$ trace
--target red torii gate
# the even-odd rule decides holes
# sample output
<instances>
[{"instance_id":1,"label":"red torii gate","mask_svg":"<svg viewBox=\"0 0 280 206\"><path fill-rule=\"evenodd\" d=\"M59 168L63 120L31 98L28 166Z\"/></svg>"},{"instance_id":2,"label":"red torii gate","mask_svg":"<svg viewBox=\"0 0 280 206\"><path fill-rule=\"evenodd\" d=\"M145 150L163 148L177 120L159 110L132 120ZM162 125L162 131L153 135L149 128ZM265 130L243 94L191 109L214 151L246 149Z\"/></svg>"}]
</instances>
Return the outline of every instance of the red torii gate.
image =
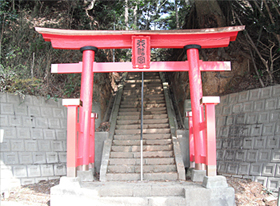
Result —
<instances>
[{"instance_id":1,"label":"red torii gate","mask_svg":"<svg viewBox=\"0 0 280 206\"><path fill-rule=\"evenodd\" d=\"M219 97L203 97L202 90L201 71L230 71L230 62L204 62L199 59L199 49L204 48L210 48L227 47L231 41L235 40L238 32L244 30L244 26L235 26L231 27L187 30L176 30L164 31L160 30L150 31L110 31L106 30L92 31L52 29L36 27L36 31L40 33L46 41L50 41L54 49L64 49L81 50L83 53L83 61L78 63L70 64L52 64L52 73L82 73L80 99L69 99L63 100L63 105L68 106L67 129L67 176L76 176L76 170L79 165L81 170L88 170L94 163L94 122L97 116L91 112L92 104L93 73L110 72L164 72L189 71L191 103L192 112L188 113L190 129L190 161L195 163L195 169L202 170L202 164L206 164L207 168L207 176L216 176L216 141L215 118L215 104L219 103ZM188 61L166 62L150 62L150 48L184 48L187 52ZM132 62L104 63L100 63L94 62L94 56L98 49L128 49L132 49ZM206 118L204 121L203 105L205 105L205 114ZM80 107L79 122L78 119L78 107Z\"/></svg>"}]
</instances>

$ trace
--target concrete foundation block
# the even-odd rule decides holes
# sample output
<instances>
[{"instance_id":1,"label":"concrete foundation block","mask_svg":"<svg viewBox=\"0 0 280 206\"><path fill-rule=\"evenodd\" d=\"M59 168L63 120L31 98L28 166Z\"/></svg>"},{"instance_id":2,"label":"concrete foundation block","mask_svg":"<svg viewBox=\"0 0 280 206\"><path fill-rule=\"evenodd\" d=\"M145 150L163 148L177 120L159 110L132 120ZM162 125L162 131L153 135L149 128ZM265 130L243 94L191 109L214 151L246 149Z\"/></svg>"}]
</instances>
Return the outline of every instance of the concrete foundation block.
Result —
<instances>
[{"instance_id":1,"label":"concrete foundation block","mask_svg":"<svg viewBox=\"0 0 280 206\"><path fill-rule=\"evenodd\" d=\"M233 106L232 110L234 114L237 113L238 113L242 112L243 108L243 105L241 104L237 104L233 105Z\"/></svg>"},{"instance_id":2,"label":"concrete foundation block","mask_svg":"<svg viewBox=\"0 0 280 206\"><path fill-rule=\"evenodd\" d=\"M43 139L43 133L42 129L31 129L31 133L32 139L36 140L39 139Z\"/></svg>"},{"instance_id":3,"label":"concrete foundation block","mask_svg":"<svg viewBox=\"0 0 280 206\"><path fill-rule=\"evenodd\" d=\"M260 183L265 187L267 186L267 179L269 178L265 177L256 177L255 180L255 182L259 182Z\"/></svg>"},{"instance_id":4,"label":"concrete foundation block","mask_svg":"<svg viewBox=\"0 0 280 206\"><path fill-rule=\"evenodd\" d=\"M228 163L227 168L227 173L233 174L237 174L238 168L238 164L234 163Z\"/></svg>"},{"instance_id":5,"label":"concrete foundation block","mask_svg":"<svg viewBox=\"0 0 280 206\"><path fill-rule=\"evenodd\" d=\"M245 102L244 104L243 111L245 112L249 112L253 111L253 102Z\"/></svg>"},{"instance_id":6,"label":"concrete foundation block","mask_svg":"<svg viewBox=\"0 0 280 206\"><path fill-rule=\"evenodd\" d=\"M38 165L28 165L27 168L28 177L40 177L41 175L40 166Z\"/></svg>"},{"instance_id":7,"label":"concrete foundation block","mask_svg":"<svg viewBox=\"0 0 280 206\"><path fill-rule=\"evenodd\" d=\"M266 163L268 164L264 164L262 174L264 176L271 176L271 177L275 175L276 165L277 164L270 163Z\"/></svg>"},{"instance_id":8,"label":"concrete foundation block","mask_svg":"<svg viewBox=\"0 0 280 206\"><path fill-rule=\"evenodd\" d=\"M24 164L24 165L28 164L32 164L33 162L32 157L32 153L30 152L19 152L19 158L20 164Z\"/></svg>"},{"instance_id":9,"label":"concrete foundation block","mask_svg":"<svg viewBox=\"0 0 280 206\"><path fill-rule=\"evenodd\" d=\"M274 86L273 89L272 95L277 97L280 96L280 85L276 85L278 86Z\"/></svg>"},{"instance_id":10,"label":"concrete foundation block","mask_svg":"<svg viewBox=\"0 0 280 206\"><path fill-rule=\"evenodd\" d=\"M21 126L22 123L21 118L20 116L17 117L13 115L11 116L7 116L9 121L9 125L12 126Z\"/></svg>"},{"instance_id":11,"label":"concrete foundation block","mask_svg":"<svg viewBox=\"0 0 280 206\"><path fill-rule=\"evenodd\" d=\"M280 161L280 151L273 151L272 154L271 162L274 162L279 163Z\"/></svg>"},{"instance_id":12,"label":"concrete foundation block","mask_svg":"<svg viewBox=\"0 0 280 206\"><path fill-rule=\"evenodd\" d=\"M249 91L245 91L240 93L239 94L238 102L244 102L248 101L249 97Z\"/></svg>"},{"instance_id":13,"label":"concrete foundation block","mask_svg":"<svg viewBox=\"0 0 280 206\"><path fill-rule=\"evenodd\" d=\"M278 138L274 136L269 136L268 138L267 136L267 141L266 148L270 149L274 149L279 148L279 138Z\"/></svg>"},{"instance_id":14,"label":"concrete foundation block","mask_svg":"<svg viewBox=\"0 0 280 206\"><path fill-rule=\"evenodd\" d=\"M2 102L6 102L7 100L7 93L2 93L1 91L0 96L0 100L1 104Z\"/></svg>"},{"instance_id":15,"label":"concrete foundation block","mask_svg":"<svg viewBox=\"0 0 280 206\"><path fill-rule=\"evenodd\" d=\"M40 118L36 117L36 128L48 128L48 122L46 118Z\"/></svg>"},{"instance_id":16,"label":"concrete foundation block","mask_svg":"<svg viewBox=\"0 0 280 206\"><path fill-rule=\"evenodd\" d=\"M264 124L263 126L263 130L262 134L263 136L268 135L274 135L275 125L275 123L271 123L267 124Z\"/></svg>"},{"instance_id":17,"label":"concrete foundation block","mask_svg":"<svg viewBox=\"0 0 280 206\"><path fill-rule=\"evenodd\" d=\"M43 131L44 135L44 139L51 140L52 138L52 140L56 139L55 130L48 129L44 129Z\"/></svg>"},{"instance_id":18,"label":"concrete foundation block","mask_svg":"<svg viewBox=\"0 0 280 206\"><path fill-rule=\"evenodd\" d=\"M230 187L224 187L220 188L205 189L197 188L191 188L185 189L185 200L186 198L188 204L185 205L196 206L200 205L215 206L226 206L224 205L230 206L234 206L235 204L235 200L234 189Z\"/></svg>"},{"instance_id":19,"label":"concrete foundation block","mask_svg":"<svg viewBox=\"0 0 280 206\"><path fill-rule=\"evenodd\" d=\"M52 108L46 107L41 107L41 113L43 117L52 117Z\"/></svg>"},{"instance_id":20,"label":"concrete foundation block","mask_svg":"<svg viewBox=\"0 0 280 206\"><path fill-rule=\"evenodd\" d=\"M41 165L41 168L42 176L53 176L54 175L53 166L54 165Z\"/></svg>"},{"instance_id":21,"label":"concrete foundation block","mask_svg":"<svg viewBox=\"0 0 280 206\"><path fill-rule=\"evenodd\" d=\"M5 163L9 163L11 165L15 164L14 165L19 163L18 156L16 152L6 152L8 153L4 153L4 159L5 157L4 161Z\"/></svg>"},{"instance_id":22,"label":"concrete foundation block","mask_svg":"<svg viewBox=\"0 0 280 206\"><path fill-rule=\"evenodd\" d=\"M2 115L1 113L0 118L0 125L3 126L8 126L9 125L8 120L8 116L6 115Z\"/></svg>"},{"instance_id":23,"label":"concrete foundation block","mask_svg":"<svg viewBox=\"0 0 280 206\"><path fill-rule=\"evenodd\" d=\"M73 189L82 187L80 185L80 178L78 177L61 177L60 180L60 182L58 186L62 188L66 188L71 189L71 188ZM53 188L55 187L51 188L51 191Z\"/></svg>"},{"instance_id":24,"label":"concrete foundation block","mask_svg":"<svg viewBox=\"0 0 280 206\"><path fill-rule=\"evenodd\" d=\"M261 88L260 98L267 98L271 97L272 89L272 87L267 87L262 89Z\"/></svg>"},{"instance_id":25,"label":"concrete foundation block","mask_svg":"<svg viewBox=\"0 0 280 206\"><path fill-rule=\"evenodd\" d=\"M250 175L261 175L262 169L262 164L260 163L252 163L250 169Z\"/></svg>"},{"instance_id":26,"label":"concrete foundation block","mask_svg":"<svg viewBox=\"0 0 280 206\"><path fill-rule=\"evenodd\" d=\"M259 101L255 101L254 104L254 111L264 111L265 105L265 100L257 100Z\"/></svg>"},{"instance_id":27,"label":"concrete foundation block","mask_svg":"<svg viewBox=\"0 0 280 206\"><path fill-rule=\"evenodd\" d=\"M271 150L259 150L259 153L258 162L268 162L271 158Z\"/></svg>"},{"instance_id":28,"label":"concrete foundation block","mask_svg":"<svg viewBox=\"0 0 280 206\"><path fill-rule=\"evenodd\" d=\"M236 153L235 160L238 161L245 161L247 153L247 150L237 150Z\"/></svg>"},{"instance_id":29,"label":"concrete foundation block","mask_svg":"<svg viewBox=\"0 0 280 206\"><path fill-rule=\"evenodd\" d=\"M21 179L21 185L25 185L34 184L35 183L35 179L33 178L25 178Z\"/></svg>"},{"instance_id":30,"label":"concrete foundation block","mask_svg":"<svg viewBox=\"0 0 280 206\"><path fill-rule=\"evenodd\" d=\"M251 136L261 136L262 134L262 129L263 125L261 124L255 124L257 125L252 125L251 128Z\"/></svg>"},{"instance_id":31,"label":"concrete foundation block","mask_svg":"<svg viewBox=\"0 0 280 206\"><path fill-rule=\"evenodd\" d=\"M58 164L54 165L54 174L57 176L61 176L66 175L66 165L62 164Z\"/></svg>"},{"instance_id":32,"label":"concrete foundation block","mask_svg":"<svg viewBox=\"0 0 280 206\"><path fill-rule=\"evenodd\" d=\"M2 115L3 114L14 114L14 108L13 104L3 103L1 103L0 107Z\"/></svg>"},{"instance_id":33,"label":"concrete foundation block","mask_svg":"<svg viewBox=\"0 0 280 206\"><path fill-rule=\"evenodd\" d=\"M27 177L27 173L26 166L15 166L14 165L13 170L14 177Z\"/></svg>"},{"instance_id":34,"label":"concrete foundation block","mask_svg":"<svg viewBox=\"0 0 280 206\"><path fill-rule=\"evenodd\" d=\"M33 140L25 140L25 151L34 151L34 152L38 150L37 145L37 141Z\"/></svg>"},{"instance_id":35,"label":"concrete foundation block","mask_svg":"<svg viewBox=\"0 0 280 206\"><path fill-rule=\"evenodd\" d=\"M65 118L66 117L66 113L67 113L65 109L63 108L52 108L53 113L53 117L58 118Z\"/></svg>"},{"instance_id":36,"label":"concrete foundation block","mask_svg":"<svg viewBox=\"0 0 280 206\"><path fill-rule=\"evenodd\" d=\"M278 190L280 186L280 178L277 178L269 177L267 181L267 188L275 192L278 192Z\"/></svg>"},{"instance_id":37,"label":"concrete foundation block","mask_svg":"<svg viewBox=\"0 0 280 206\"><path fill-rule=\"evenodd\" d=\"M202 182L204 178L206 175L206 170L193 170L192 173L191 180L194 182Z\"/></svg>"},{"instance_id":38,"label":"concrete foundation block","mask_svg":"<svg viewBox=\"0 0 280 206\"><path fill-rule=\"evenodd\" d=\"M48 120L48 124L50 128L55 128L60 129L61 128L60 125L60 119L54 118L49 118Z\"/></svg>"},{"instance_id":39,"label":"concrete foundation block","mask_svg":"<svg viewBox=\"0 0 280 206\"><path fill-rule=\"evenodd\" d=\"M0 151L3 152L7 152L11 151L10 141L9 140L5 140L1 142L0 147Z\"/></svg>"},{"instance_id":40,"label":"concrete foundation block","mask_svg":"<svg viewBox=\"0 0 280 206\"><path fill-rule=\"evenodd\" d=\"M62 130L58 129L56 131L56 138L59 140L63 140L67 139L67 134L66 130Z\"/></svg>"},{"instance_id":41,"label":"concrete foundation block","mask_svg":"<svg viewBox=\"0 0 280 206\"><path fill-rule=\"evenodd\" d=\"M239 163L239 167L238 174L241 175L249 175L250 163L241 163L240 165Z\"/></svg>"},{"instance_id":42,"label":"concrete foundation block","mask_svg":"<svg viewBox=\"0 0 280 206\"><path fill-rule=\"evenodd\" d=\"M277 98L273 98L269 99L266 99L265 104L265 110L272 110L276 109L277 103Z\"/></svg>"},{"instance_id":43,"label":"concrete foundation block","mask_svg":"<svg viewBox=\"0 0 280 206\"><path fill-rule=\"evenodd\" d=\"M52 141L52 145L51 143L52 147L52 150L56 152L59 151L63 151L63 142L61 141Z\"/></svg>"},{"instance_id":44,"label":"concrete foundation block","mask_svg":"<svg viewBox=\"0 0 280 206\"><path fill-rule=\"evenodd\" d=\"M228 187L228 185L225 177L223 176L204 176L204 177L203 181L202 186L206 188L215 188Z\"/></svg>"},{"instance_id":45,"label":"concrete foundation block","mask_svg":"<svg viewBox=\"0 0 280 206\"><path fill-rule=\"evenodd\" d=\"M247 155L247 162L257 162L258 152L257 150L248 150Z\"/></svg>"},{"instance_id":46,"label":"concrete foundation block","mask_svg":"<svg viewBox=\"0 0 280 206\"><path fill-rule=\"evenodd\" d=\"M92 170L87 170L89 171L77 171L77 177L81 180L79 181L85 182L90 181L88 182L94 181L94 176Z\"/></svg>"},{"instance_id":47,"label":"concrete foundation block","mask_svg":"<svg viewBox=\"0 0 280 206\"><path fill-rule=\"evenodd\" d=\"M41 116L41 114L40 107L34 106L30 107L28 107L28 112L29 116L32 116L37 117Z\"/></svg>"},{"instance_id":48,"label":"concrete foundation block","mask_svg":"<svg viewBox=\"0 0 280 206\"><path fill-rule=\"evenodd\" d=\"M57 163L58 161L58 156L56 152L48 152L46 153L47 163Z\"/></svg>"}]
</instances>

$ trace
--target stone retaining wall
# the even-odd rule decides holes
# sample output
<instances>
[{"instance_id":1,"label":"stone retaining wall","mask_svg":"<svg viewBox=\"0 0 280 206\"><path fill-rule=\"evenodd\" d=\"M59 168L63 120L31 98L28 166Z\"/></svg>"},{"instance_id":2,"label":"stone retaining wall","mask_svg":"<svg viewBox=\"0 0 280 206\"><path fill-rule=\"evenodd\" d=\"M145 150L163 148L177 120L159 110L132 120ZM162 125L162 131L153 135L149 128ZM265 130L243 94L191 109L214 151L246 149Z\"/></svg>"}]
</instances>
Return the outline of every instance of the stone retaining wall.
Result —
<instances>
[{"instance_id":1,"label":"stone retaining wall","mask_svg":"<svg viewBox=\"0 0 280 206\"><path fill-rule=\"evenodd\" d=\"M66 144L67 108L63 106L60 98L56 100L52 99L46 100L42 97L26 95L24 100L17 95L5 93L0 93L0 143L1 183L1 188L5 187L3 183L15 185L20 184L22 185L36 183L42 180L48 180L60 177L66 175ZM95 110L100 117L100 106L93 102ZM96 122L96 126L100 125L99 118Z\"/></svg>"},{"instance_id":2,"label":"stone retaining wall","mask_svg":"<svg viewBox=\"0 0 280 206\"><path fill-rule=\"evenodd\" d=\"M4 93L0 93L1 110L0 111L0 128L3 132L3 139L1 143L1 173L7 175L9 172L14 178L19 179L22 185L35 183L41 180L46 180L60 177L66 174L66 116L67 109L63 107L60 98L56 101L52 99L45 101L45 98L26 95L24 99L21 98L17 95ZM4 178L3 174L0 178Z\"/></svg>"},{"instance_id":3,"label":"stone retaining wall","mask_svg":"<svg viewBox=\"0 0 280 206\"><path fill-rule=\"evenodd\" d=\"M240 177L250 178L258 182L260 182L270 190L276 191L280 185L280 85L277 86L251 90L232 94L221 97L221 103L216 106L217 130L217 151L218 173L227 175L228 174Z\"/></svg>"}]
</instances>

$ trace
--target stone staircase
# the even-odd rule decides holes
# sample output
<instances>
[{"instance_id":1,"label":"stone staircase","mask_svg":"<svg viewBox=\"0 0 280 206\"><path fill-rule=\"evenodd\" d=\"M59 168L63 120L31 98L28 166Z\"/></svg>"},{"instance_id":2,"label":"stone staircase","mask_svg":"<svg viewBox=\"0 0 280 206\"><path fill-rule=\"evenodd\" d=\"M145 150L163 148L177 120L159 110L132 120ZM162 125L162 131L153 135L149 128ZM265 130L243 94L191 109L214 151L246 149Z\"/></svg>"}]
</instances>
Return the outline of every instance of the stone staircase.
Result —
<instances>
[{"instance_id":1,"label":"stone staircase","mask_svg":"<svg viewBox=\"0 0 280 206\"><path fill-rule=\"evenodd\" d=\"M178 177L174 155L173 147L164 93L160 77L158 73L152 73L144 73L144 98L143 131L143 168L144 180L155 181L169 180L170 181L179 179ZM107 181L135 181L140 180L140 145L141 123L141 73L129 73L124 87L118 115L109 158L106 176Z\"/></svg>"}]
</instances>

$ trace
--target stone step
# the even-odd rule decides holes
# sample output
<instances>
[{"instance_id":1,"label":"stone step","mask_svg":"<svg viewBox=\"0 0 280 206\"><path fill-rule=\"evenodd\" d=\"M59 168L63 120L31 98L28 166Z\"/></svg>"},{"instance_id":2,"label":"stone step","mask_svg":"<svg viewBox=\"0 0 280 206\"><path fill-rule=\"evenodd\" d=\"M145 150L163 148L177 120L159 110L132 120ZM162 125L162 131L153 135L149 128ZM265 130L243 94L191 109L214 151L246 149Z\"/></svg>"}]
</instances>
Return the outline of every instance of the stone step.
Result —
<instances>
[{"instance_id":1,"label":"stone step","mask_svg":"<svg viewBox=\"0 0 280 206\"><path fill-rule=\"evenodd\" d=\"M168 118L168 115L166 114L158 114L156 115L143 115L143 119L145 120L146 119L157 119ZM134 116L118 116L117 119L120 120L138 120L140 119L140 115L136 116L138 115Z\"/></svg>"},{"instance_id":2,"label":"stone step","mask_svg":"<svg viewBox=\"0 0 280 206\"><path fill-rule=\"evenodd\" d=\"M133 91L129 90L127 91L123 91L123 94L124 96L129 95L140 95L142 94L141 91ZM148 95L146 94L151 95L163 94L163 91L144 91L143 95Z\"/></svg>"},{"instance_id":3,"label":"stone step","mask_svg":"<svg viewBox=\"0 0 280 206\"><path fill-rule=\"evenodd\" d=\"M139 87L137 86L135 87L125 87L123 88L123 92L128 91L134 91L141 92L142 90L142 88L140 85ZM148 92L157 91L163 91L163 90L162 86L161 88L155 87L156 88L150 87L152 88L146 87L143 88L144 89L144 93Z\"/></svg>"},{"instance_id":4,"label":"stone step","mask_svg":"<svg viewBox=\"0 0 280 206\"><path fill-rule=\"evenodd\" d=\"M165 98L163 94L158 94L152 95L146 94L145 96L144 94L143 101L156 100L165 100ZM122 96L122 100L133 101L141 101L141 94L137 95L124 95Z\"/></svg>"},{"instance_id":5,"label":"stone step","mask_svg":"<svg viewBox=\"0 0 280 206\"><path fill-rule=\"evenodd\" d=\"M164 96L157 97L153 96L149 96L149 97L144 96L143 100L148 101L154 101L161 100L165 100ZM141 95L137 96L139 97L124 96L122 96L122 100L133 101L141 101Z\"/></svg>"},{"instance_id":6,"label":"stone step","mask_svg":"<svg viewBox=\"0 0 280 206\"><path fill-rule=\"evenodd\" d=\"M144 151L143 154L143 158L160 158L173 157L173 151ZM140 158L140 152L112 152L111 150L110 154L110 158Z\"/></svg>"},{"instance_id":7,"label":"stone step","mask_svg":"<svg viewBox=\"0 0 280 206\"><path fill-rule=\"evenodd\" d=\"M154 89L154 88L158 89L162 89L162 84L158 83L159 84L153 83L155 84L144 84L144 88ZM126 84L124 87L124 89L133 89L137 88L138 89L142 88L142 86L139 82L139 84Z\"/></svg>"},{"instance_id":8,"label":"stone step","mask_svg":"<svg viewBox=\"0 0 280 206\"><path fill-rule=\"evenodd\" d=\"M155 123L156 124L166 123L170 122L168 120L168 118L159 118L157 119L145 119L143 120L143 124L151 124ZM139 116L139 119L122 120L117 120L117 125L135 124L141 124L141 121Z\"/></svg>"},{"instance_id":9,"label":"stone step","mask_svg":"<svg viewBox=\"0 0 280 206\"><path fill-rule=\"evenodd\" d=\"M139 173L141 172L141 168L140 166L126 165L109 165L108 168L108 172L111 173ZM174 165L146 165L144 166L143 167L143 172L146 173L152 173L169 172L176 172L176 166Z\"/></svg>"},{"instance_id":10,"label":"stone step","mask_svg":"<svg viewBox=\"0 0 280 206\"><path fill-rule=\"evenodd\" d=\"M171 144L171 139L164 139L160 140L156 139L145 139L147 140L143 140L143 145L162 145ZM125 146L136 145L140 145L140 140L113 140L113 145L121 145Z\"/></svg>"},{"instance_id":11,"label":"stone step","mask_svg":"<svg viewBox=\"0 0 280 206\"><path fill-rule=\"evenodd\" d=\"M165 123L167 124L143 124L143 129L156 128L158 129L159 128L169 128L169 124ZM123 130L130 129L141 129L141 124L135 124L131 125L116 125L116 129L125 129Z\"/></svg>"},{"instance_id":12,"label":"stone step","mask_svg":"<svg viewBox=\"0 0 280 206\"><path fill-rule=\"evenodd\" d=\"M143 140L156 140L169 139L171 138L171 134L143 134ZM114 140L140 140L140 135L114 135Z\"/></svg>"},{"instance_id":13,"label":"stone step","mask_svg":"<svg viewBox=\"0 0 280 206\"><path fill-rule=\"evenodd\" d=\"M143 158L143 165L156 165L154 164L161 165L170 165L175 164L175 160L172 156L172 158ZM137 158L123 158L119 159L115 158L111 158L110 160L109 158L109 164L112 165L124 165L125 162L125 165L140 165L140 158L136 159Z\"/></svg>"},{"instance_id":14,"label":"stone step","mask_svg":"<svg viewBox=\"0 0 280 206\"><path fill-rule=\"evenodd\" d=\"M148 108L154 108L161 107L165 107L165 102L164 104L162 103L156 104L158 103L146 103L148 104L144 104L143 107ZM141 106L141 104L133 104L135 105L131 104L122 104L121 103L120 108L140 108Z\"/></svg>"},{"instance_id":15,"label":"stone step","mask_svg":"<svg viewBox=\"0 0 280 206\"><path fill-rule=\"evenodd\" d=\"M127 183L124 185L120 183L121 184L116 184L112 185L112 184L99 190L99 193L101 197L125 197L129 196L134 197L164 197L164 199L171 196L178 197L184 197L185 193L185 192L184 188L179 185L169 184L165 182L141 183L136 182L138 183ZM185 204L173 204L176 202L170 202L172 206L177 205L187 205ZM158 205L167 205L162 203L165 200L160 200ZM99 187L94 187L97 188Z\"/></svg>"},{"instance_id":16,"label":"stone step","mask_svg":"<svg viewBox=\"0 0 280 206\"><path fill-rule=\"evenodd\" d=\"M163 100L155 100L143 101L143 106L146 106L148 104L166 104L165 100L161 99ZM141 106L141 101L132 101L134 102L126 100L122 100L121 103L121 105L130 105L132 106L136 105Z\"/></svg>"},{"instance_id":17,"label":"stone step","mask_svg":"<svg viewBox=\"0 0 280 206\"><path fill-rule=\"evenodd\" d=\"M144 180L155 181L164 181L168 180L169 181L173 181L177 180L178 176L176 172L171 172L169 173L145 173L143 174L143 178ZM106 176L107 180L110 181L136 181L140 180L140 173L107 173Z\"/></svg>"},{"instance_id":18,"label":"stone step","mask_svg":"<svg viewBox=\"0 0 280 206\"><path fill-rule=\"evenodd\" d=\"M167 114L167 111L161 110L157 111L153 111L151 110L149 111L145 111L144 110L143 115L150 115L163 114ZM141 115L141 112L119 112L119 116L128 116Z\"/></svg>"},{"instance_id":19,"label":"stone step","mask_svg":"<svg viewBox=\"0 0 280 206\"><path fill-rule=\"evenodd\" d=\"M144 79L143 81L144 83L148 83L161 82L161 79L158 79L155 78L151 79ZM133 80L126 80L126 84L131 83L142 83L142 79L137 80L139 79L135 79Z\"/></svg>"},{"instance_id":20,"label":"stone step","mask_svg":"<svg viewBox=\"0 0 280 206\"><path fill-rule=\"evenodd\" d=\"M141 108L121 108L120 107L119 112L141 112ZM144 111L166 111L166 107L159 107L157 108L144 108Z\"/></svg>"},{"instance_id":21,"label":"stone step","mask_svg":"<svg viewBox=\"0 0 280 206\"><path fill-rule=\"evenodd\" d=\"M170 129L168 128L164 128L166 129L143 129L143 134L163 134L170 133ZM116 135L123 134L131 135L136 134L141 134L141 130L139 129L126 129L128 130L120 129L116 129L115 132Z\"/></svg>"},{"instance_id":22,"label":"stone step","mask_svg":"<svg viewBox=\"0 0 280 206\"><path fill-rule=\"evenodd\" d=\"M173 149L172 145L170 144L168 145L147 145L143 146L143 151L169 151ZM139 146L112 146L111 151L116 152L140 152L141 147Z\"/></svg>"}]
</instances>

